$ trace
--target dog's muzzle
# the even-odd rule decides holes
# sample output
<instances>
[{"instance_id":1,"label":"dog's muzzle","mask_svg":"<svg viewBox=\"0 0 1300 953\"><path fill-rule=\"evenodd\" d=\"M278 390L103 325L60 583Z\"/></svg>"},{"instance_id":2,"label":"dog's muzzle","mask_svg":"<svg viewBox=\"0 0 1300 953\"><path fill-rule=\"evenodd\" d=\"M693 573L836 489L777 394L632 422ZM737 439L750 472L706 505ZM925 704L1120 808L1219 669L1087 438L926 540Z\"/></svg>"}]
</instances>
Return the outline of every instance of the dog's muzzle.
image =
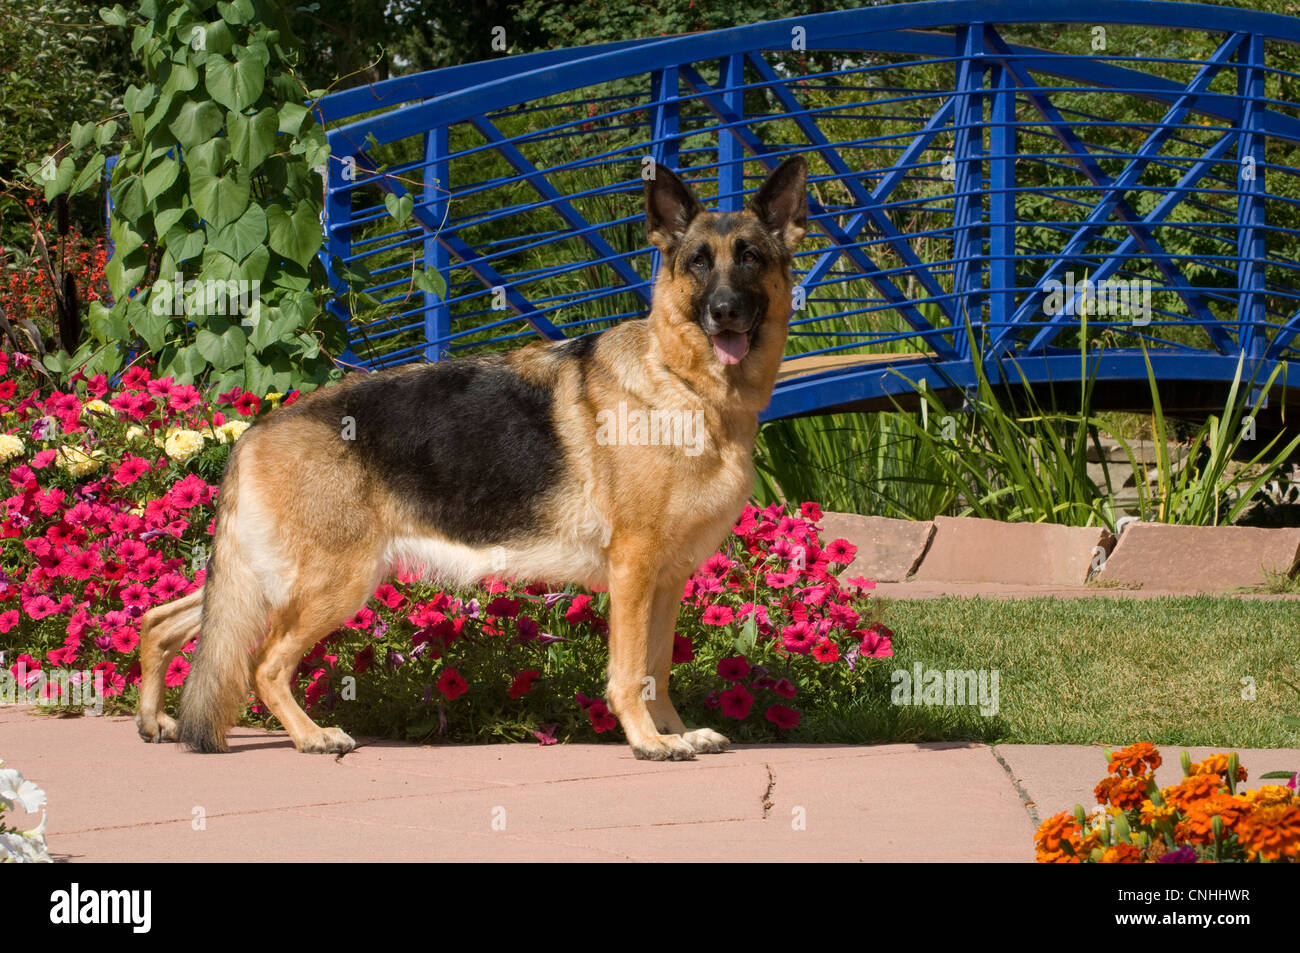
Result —
<instances>
[{"instance_id":1,"label":"dog's muzzle","mask_svg":"<svg viewBox=\"0 0 1300 953\"><path fill-rule=\"evenodd\" d=\"M733 293L717 293L709 299L704 319L701 323L703 329L709 337L716 357L723 365L737 365L746 355L750 347L754 321L749 316L740 314L738 298Z\"/></svg>"}]
</instances>

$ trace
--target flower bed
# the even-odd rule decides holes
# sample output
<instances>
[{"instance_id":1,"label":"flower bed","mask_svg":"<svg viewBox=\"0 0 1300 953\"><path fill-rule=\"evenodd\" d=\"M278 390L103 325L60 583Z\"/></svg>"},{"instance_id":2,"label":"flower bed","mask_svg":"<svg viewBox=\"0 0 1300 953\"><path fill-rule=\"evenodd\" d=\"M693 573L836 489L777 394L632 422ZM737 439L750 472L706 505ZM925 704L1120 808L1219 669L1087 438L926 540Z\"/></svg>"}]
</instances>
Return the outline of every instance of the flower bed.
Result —
<instances>
[{"instance_id":1,"label":"flower bed","mask_svg":"<svg viewBox=\"0 0 1300 953\"><path fill-rule=\"evenodd\" d=\"M50 708L83 708L97 678L108 710L133 710L139 678L139 624L145 610L192 591L203 582L219 478L231 445L255 417L293 399L231 391L208 403L196 389L131 367L112 391L104 377L74 377L70 391L42 392L26 356L0 354L0 453L13 494L3 500L0 656L19 687ZM407 739L556 741L602 735L617 725L602 699L608 594L496 580L473 590L445 590L400 574L381 585L365 608L307 654L297 673L306 708L322 723ZM797 510L747 508L724 545L687 583L674 648L673 697L686 720L711 724L740 741L788 736L811 708L851 705L868 689L883 695L884 673L872 661L892 655L891 638L865 579L842 586L834 574L852 560L855 548L840 539L824 545L818 535L819 506L807 502ZM186 679L195 642L191 640L168 668L169 706ZM268 724L270 716L250 697L249 719Z\"/></svg>"},{"instance_id":2,"label":"flower bed","mask_svg":"<svg viewBox=\"0 0 1300 953\"><path fill-rule=\"evenodd\" d=\"M1177 785L1159 788L1153 774L1163 761L1157 749L1145 741L1116 752L1108 752L1108 773L1094 791L1101 808L1089 816L1076 804L1073 813L1061 812L1043 822L1035 837L1039 863L1300 862L1300 804L1294 775L1288 785L1268 785L1238 794L1237 784L1248 779L1235 754L1218 754L1192 764L1186 752L1182 753L1183 780Z\"/></svg>"}]
</instances>

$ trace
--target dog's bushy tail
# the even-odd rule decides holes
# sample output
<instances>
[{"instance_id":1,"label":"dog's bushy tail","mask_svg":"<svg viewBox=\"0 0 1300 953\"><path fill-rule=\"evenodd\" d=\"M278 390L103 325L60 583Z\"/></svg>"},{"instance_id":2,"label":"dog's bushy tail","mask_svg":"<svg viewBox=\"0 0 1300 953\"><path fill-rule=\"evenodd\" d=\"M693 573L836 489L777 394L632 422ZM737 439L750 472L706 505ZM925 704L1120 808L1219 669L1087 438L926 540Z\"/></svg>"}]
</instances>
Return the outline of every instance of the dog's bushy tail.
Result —
<instances>
[{"instance_id":1,"label":"dog's bushy tail","mask_svg":"<svg viewBox=\"0 0 1300 953\"><path fill-rule=\"evenodd\" d=\"M236 526L237 491L233 456L221 488L213 553L206 576L198 640L192 667L186 679L178 716L180 741L195 752L211 753L228 751L224 733L237 721L245 706L253 671L254 650L267 634L268 606L259 580L249 565Z\"/></svg>"}]
</instances>

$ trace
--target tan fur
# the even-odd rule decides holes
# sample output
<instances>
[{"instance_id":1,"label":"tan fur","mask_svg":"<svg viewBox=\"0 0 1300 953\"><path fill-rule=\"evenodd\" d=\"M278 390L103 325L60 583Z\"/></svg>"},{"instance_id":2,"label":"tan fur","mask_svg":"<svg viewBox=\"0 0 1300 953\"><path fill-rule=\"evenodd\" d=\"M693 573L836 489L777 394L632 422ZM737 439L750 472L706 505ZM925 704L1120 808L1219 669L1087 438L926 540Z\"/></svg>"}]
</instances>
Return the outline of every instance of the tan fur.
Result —
<instances>
[{"instance_id":1,"label":"tan fur","mask_svg":"<svg viewBox=\"0 0 1300 953\"><path fill-rule=\"evenodd\" d=\"M224 734L246 702L249 681L301 751L346 753L354 744L340 729L321 729L292 698L292 677L303 654L358 610L386 575L398 568L421 570L448 583L470 583L488 575L609 586L611 599L608 701L637 757L680 760L726 747L727 739L707 729L687 730L668 697L673 632L684 582L723 539L751 492L757 416L769 399L785 344L792 282L788 257L804 231L799 215L769 238L756 214L747 212L728 234L713 234L711 216L701 212L687 228L650 228L651 239L669 252L684 236L704 235L721 258L746 234L780 252L760 274L769 305L755 344L738 365L722 365L691 309L699 289L665 257L648 320L627 322L607 332L580 363L541 343L492 359L553 394L553 421L565 454L566 477L546 499L549 527L489 546L468 546L422 526L411 508L347 454L336 432L309 414L276 412L243 435L232 454L219 496L214 556L203 591L147 613L142 630L142 683L137 725L148 741L180 739L200 751L225 750ZM704 424L696 454L677 446L603 445L597 438L599 413L619 408L698 413ZM198 625L202 633L181 704L179 729L161 710L165 667ZM319 390L297 402L300 407L324 398ZM799 164L797 182L802 199L803 171ZM644 698L648 675L654 697Z\"/></svg>"}]
</instances>

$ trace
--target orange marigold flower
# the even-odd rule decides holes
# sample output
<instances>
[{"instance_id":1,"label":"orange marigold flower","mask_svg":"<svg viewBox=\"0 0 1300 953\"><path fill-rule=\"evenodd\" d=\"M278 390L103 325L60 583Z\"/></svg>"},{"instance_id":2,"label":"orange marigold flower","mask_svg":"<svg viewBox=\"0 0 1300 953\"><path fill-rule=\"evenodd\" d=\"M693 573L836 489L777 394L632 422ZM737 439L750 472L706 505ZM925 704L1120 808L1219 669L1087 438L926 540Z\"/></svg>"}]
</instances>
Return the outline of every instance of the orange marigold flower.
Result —
<instances>
[{"instance_id":1,"label":"orange marigold flower","mask_svg":"<svg viewBox=\"0 0 1300 953\"><path fill-rule=\"evenodd\" d=\"M1284 785L1265 785L1255 790L1244 792L1242 796L1254 806L1258 807L1276 804L1287 804L1298 803L1296 796L1290 788Z\"/></svg>"},{"instance_id":2,"label":"orange marigold flower","mask_svg":"<svg viewBox=\"0 0 1300 953\"><path fill-rule=\"evenodd\" d=\"M1103 854L1100 863L1141 863L1141 851L1137 846L1130 843L1118 843L1107 849Z\"/></svg>"},{"instance_id":3,"label":"orange marigold flower","mask_svg":"<svg viewBox=\"0 0 1300 953\"><path fill-rule=\"evenodd\" d=\"M1199 762L1190 763L1190 772L1192 776L1215 774L1226 777L1228 773L1229 754L1223 753L1210 756ZM1247 778L1247 773L1245 768L1238 764L1236 780L1244 782Z\"/></svg>"},{"instance_id":4,"label":"orange marigold flower","mask_svg":"<svg viewBox=\"0 0 1300 953\"><path fill-rule=\"evenodd\" d=\"M1061 812L1042 822L1035 836L1035 841L1041 853L1052 854L1061 852L1061 841L1068 841L1073 846L1077 841L1080 831L1072 813Z\"/></svg>"},{"instance_id":5,"label":"orange marigold flower","mask_svg":"<svg viewBox=\"0 0 1300 953\"><path fill-rule=\"evenodd\" d=\"M1155 805L1151 800L1147 799L1142 802L1140 809L1140 820L1143 825L1150 825L1162 820L1173 820L1176 812L1174 807L1168 804Z\"/></svg>"},{"instance_id":6,"label":"orange marigold flower","mask_svg":"<svg viewBox=\"0 0 1300 953\"><path fill-rule=\"evenodd\" d=\"M1223 779L1218 774L1194 774L1184 779L1180 784L1163 789L1161 793L1166 803L1185 813L1193 803L1208 797L1224 789Z\"/></svg>"},{"instance_id":7,"label":"orange marigold flower","mask_svg":"<svg viewBox=\"0 0 1300 953\"><path fill-rule=\"evenodd\" d=\"M1041 863L1082 863L1079 856L1060 851L1050 852L1040 851L1036 853L1036 862Z\"/></svg>"},{"instance_id":8,"label":"orange marigold flower","mask_svg":"<svg viewBox=\"0 0 1300 953\"><path fill-rule=\"evenodd\" d=\"M1108 772L1117 774L1121 777L1152 772L1161 765L1162 759L1159 753L1150 742L1139 742L1113 754L1108 767ZM1149 766L1149 771L1143 767L1144 763Z\"/></svg>"},{"instance_id":9,"label":"orange marigold flower","mask_svg":"<svg viewBox=\"0 0 1300 953\"><path fill-rule=\"evenodd\" d=\"M1137 809L1145 799L1150 777L1145 774L1131 777L1109 776L1099 783L1094 791L1099 803L1108 803L1123 810Z\"/></svg>"},{"instance_id":10,"label":"orange marigold flower","mask_svg":"<svg viewBox=\"0 0 1300 953\"><path fill-rule=\"evenodd\" d=\"M1216 793L1192 804L1188 809L1185 820L1176 827L1177 840L1209 845L1214 842L1213 819L1216 815L1222 819L1225 835L1233 831L1240 820L1250 812L1251 806L1245 799L1223 793Z\"/></svg>"},{"instance_id":11,"label":"orange marigold flower","mask_svg":"<svg viewBox=\"0 0 1300 953\"><path fill-rule=\"evenodd\" d=\"M1262 858L1275 862L1285 859L1300 861L1300 806L1293 804L1271 804L1256 808L1243 818L1237 828L1237 835L1251 860Z\"/></svg>"}]
</instances>

